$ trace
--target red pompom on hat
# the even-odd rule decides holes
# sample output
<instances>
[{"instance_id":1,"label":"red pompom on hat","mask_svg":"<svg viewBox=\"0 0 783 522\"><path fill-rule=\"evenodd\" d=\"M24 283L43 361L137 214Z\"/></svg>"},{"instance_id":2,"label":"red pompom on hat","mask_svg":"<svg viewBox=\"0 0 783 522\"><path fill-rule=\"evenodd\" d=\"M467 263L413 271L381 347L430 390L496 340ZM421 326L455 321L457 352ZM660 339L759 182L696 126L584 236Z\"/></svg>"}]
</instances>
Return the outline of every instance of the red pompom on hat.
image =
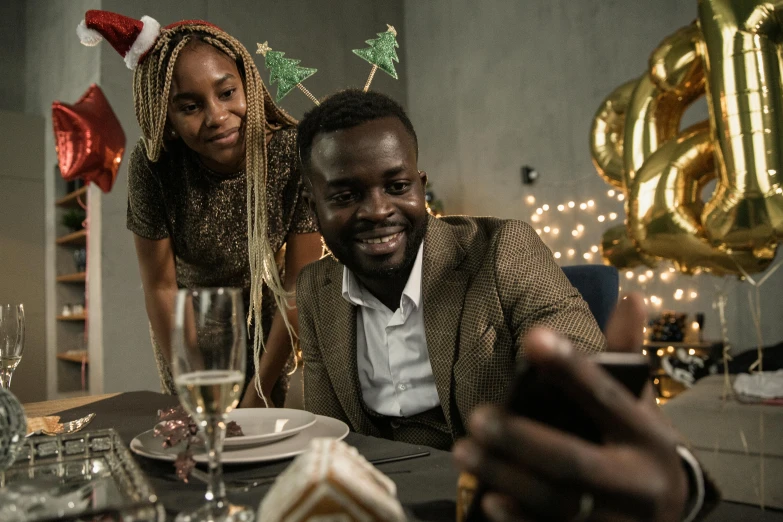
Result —
<instances>
[{"instance_id":1,"label":"red pompom on hat","mask_svg":"<svg viewBox=\"0 0 783 522\"><path fill-rule=\"evenodd\" d=\"M123 15L101 10L88 10L84 18L77 27L77 33L82 44L89 46L95 46L105 38L124 59L128 68L133 70L154 46L157 39L161 33L161 26L157 21L148 16L143 16L140 21ZM164 30L173 28L184 24L203 25L217 28L212 24L199 20L179 21L164 28Z\"/></svg>"}]
</instances>

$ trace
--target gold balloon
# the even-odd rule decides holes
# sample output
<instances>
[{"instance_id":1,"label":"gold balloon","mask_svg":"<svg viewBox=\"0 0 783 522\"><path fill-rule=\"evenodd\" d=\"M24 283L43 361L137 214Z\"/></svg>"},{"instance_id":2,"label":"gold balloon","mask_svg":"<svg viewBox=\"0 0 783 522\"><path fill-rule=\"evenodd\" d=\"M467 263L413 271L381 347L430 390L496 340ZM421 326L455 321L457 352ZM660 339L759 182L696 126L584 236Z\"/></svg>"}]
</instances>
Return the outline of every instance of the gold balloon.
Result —
<instances>
[{"instance_id":1,"label":"gold balloon","mask_svg":"<svg viewBox=\"0 0 783 522\"><path fill-rule=\"evenodd\" d=\"M594 117L590 137L590 147L593 163L598 173L608 184L624 190L623 143L623 138L626 108L638 80L632 80L615 89L601 104Z\"/></svg>"},{"instance_id":2,"label":"gold balloon","mask_svg":"<svg viewBox=\"0 0 783 522\"><path fill-rule=\"evenodd\" d=\"M703 77L693 35L699 30L692 24L679 30L665 39L652 55L650 62L650 74L641 77L633 93L626 116L624 143L624 177L626 189L629 193L633 186L636 173L647 158L663 144L677 135L681 118L690 103L703 94Z\"/></svg>"},{"instance_id":3,"label":"gold balloon","mask_svg":"<svg viewBox=\"0 0 783 522\"><path fill-rule=\"evenodd\" d=\"M699 49L706 58L707 93L713 137L716 143L719 180L713 197L706 203L701 219L713 243L725 248L751 249L760 256L769 257L773 255L777 242L783 239L783 188L781 184L783 173L783 90L781 86L781 40L783 1L703 0L699 2L699 22L704 37Z\"/></svg>"},{"instance_id":4,"label":"gold balloon","mask_svg":"<svg viewBox=\"0 0 783 522\"><path fill-rule=\"evenodd\" d=\"M626 198L627 227L614 227L605 232L602 245L604 259L619 268L627 268L659 258L671 259L682 272L694 273L703 269L718 274L764 271L774 257L783 224L783 190L779 181L783 158L783 90L778 52L765 35L783 32L783 24L775 18L775 13L783 14L783 0L771 3L736 0L699 0L700 24L694 23L666 37L650 56L648 73L615 89L601 104L591 128L591 153L599 175L614 187L621 179ZM689 105L706 91L711 119L679 132L680 119ZM718 177L718 187L705 205L700 197L705 184Z\"/></svg>"},{"instance_id":5,"label":"gold balloon","mask_svg":"<svg viewBox=\"0 0 783 522\"><path fill-rule=\"evenodd\" d=\"M707 122L702 122L681 133L676 139L670 140L649 157L637 174L633 188L629 195L630 204L628 216L629 228L638 246L642 251L672 260L680 271L691 274L703 269L718 275L736 273L738 265L748 273L758 272L768 267L772 259L758 259L750 250L721 251L711 245L699 220L703 205L700 195L705 185L715 177L713 146Z\"/></svg>"},{"instance_id":6,"label":"gold balloon","mask_svg":"<svg viewBox=\"0 0 783 522\"><path fill-rule=\"evenodd\" d=\"M643 265L653 268L656 266L655 259L639 250L628 235L628 228L624 225L617 225L605 231L603 235L600 247L600 253L604 263L615 267L619 269L628 269Z\"/></svg>"}]
</instances>

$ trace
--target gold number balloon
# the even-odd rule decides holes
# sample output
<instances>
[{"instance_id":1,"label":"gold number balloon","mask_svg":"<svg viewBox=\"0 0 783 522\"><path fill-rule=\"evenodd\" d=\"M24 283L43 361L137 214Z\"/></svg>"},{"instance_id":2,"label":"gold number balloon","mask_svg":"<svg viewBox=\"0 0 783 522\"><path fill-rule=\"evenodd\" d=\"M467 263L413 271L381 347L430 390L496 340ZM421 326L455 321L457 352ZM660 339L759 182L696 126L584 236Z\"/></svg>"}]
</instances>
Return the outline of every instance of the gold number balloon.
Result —
<instances>
[{"instance_id":1,"label":"gold number balloon","mask_svg":"<svg viewBox=\"0 0 783 522\"><path fill-rule=\"evenodd\" d=\"M596 169L603 179L626 192L627 234L615 227L606 231L602 243L604 260L621 268L650 263L650 258L671 259L680 270L689 274L703 269L718 274L764 271L774 257L783 222L783 197L778 173L783 166L783 99L781 95L781 64L775 47L758 38L758 33L783 30L773 16L778 4L722 0L699 1L700 24L687 25L665 39L651 55L648 73L619 87L605 99L595 116L591 133L591 152ZM679 132L680 120L688 105L706 92L711 119ZM730 30L737 27L738 15L747 29L750 19L756 20L754 37L747 39ZM717 188L706 204L700 197L705 184L718 177Z\"/></svg>"},{"instance_id":2,"label":"gold number balloon","mask_svg":"<svg viewBox=\"0 0 783 522\"><path fill-rule=\"evenodd\" d=\"M761 257L772 258L777 242L783 238L783 190L781 183L783 164L783 90L781 84L781 39L783 2L727 0L699 1L699 17L703 38L699 47L704 58L707 75L707 95L713 139L716 143L719 179L714 197L706 203L702 216L702 222L714 243L729 248L751 249Z\"/></svg>"}]
</instances>

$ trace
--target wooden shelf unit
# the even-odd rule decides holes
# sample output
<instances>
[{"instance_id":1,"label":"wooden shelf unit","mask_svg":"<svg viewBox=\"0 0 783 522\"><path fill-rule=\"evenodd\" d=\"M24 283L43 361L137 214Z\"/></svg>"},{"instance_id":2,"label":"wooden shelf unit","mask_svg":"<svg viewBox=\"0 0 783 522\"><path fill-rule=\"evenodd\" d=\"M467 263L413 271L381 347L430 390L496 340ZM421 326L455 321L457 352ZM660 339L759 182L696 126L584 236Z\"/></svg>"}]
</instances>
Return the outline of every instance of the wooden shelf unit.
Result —
<instances>
[{"instance_id":1,"label":"wooden shelf unit","mask_svg":"<svg viewBox=\"0 0 783 522\"><path fill-rule=\"evenodd\" d=\"M57 359L65 361L77 363L81 364L82 363L89 364L89 359L87 350L72 350L67 352L59 353L56 355Z\"/></svg>"},{"instance_id":2,"label":"wooden shelf unit","mask_svg":"<svg viewBox=\"0 0 783 522\"><path fill-rule=\"evenodd\" d=\"M84 283L86 280L86 272L76 272L78 273L66 274L57 276L56 281L59 283Z\"/></svg>"},{"instance_id":3,"label":"wooden shelf unit","mask_svg":"<svg viewBox=\"0 0 783 522\"><path fill-rule=\"evenodd\" d=\"M88 318L86 314L81 314L79 315L72 315L68 316L64 315L58 315L57 318L58 321L84 321Z\"/></svg>"},{"instance_id":4,"label":"wooden shelf unit","mask_svg":"<svg viewBox=\"0 0 783 522\"><path fill-rule=\"evenodd\" d=\"M59 199L54 204L59 207L64 207L79 206L79 199L81 199L83 203L86 203L84 196L86 196L87 192L87 187L86 185L70 193Z\"/></svg>"},{"instance_id":5,"label":"wooden shelf unit","mask_svg":"<svg viewBox=\"0 0 783 522\"><path fill-rule=\"evenodd\" d=\"M87 237L87 231L83 229L57 238L56 243L59 245L64 245L85 246Z\"/></svg>"}]
</instances>

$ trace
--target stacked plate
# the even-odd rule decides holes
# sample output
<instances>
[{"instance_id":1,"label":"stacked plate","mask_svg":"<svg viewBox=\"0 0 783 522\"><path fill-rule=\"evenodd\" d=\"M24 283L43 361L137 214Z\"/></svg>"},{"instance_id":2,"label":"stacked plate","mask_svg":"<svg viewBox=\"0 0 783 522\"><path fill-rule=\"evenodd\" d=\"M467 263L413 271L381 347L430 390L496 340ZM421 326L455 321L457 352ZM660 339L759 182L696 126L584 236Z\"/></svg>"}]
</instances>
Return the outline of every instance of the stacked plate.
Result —
<instances>
[{"instance_id":1,"label":"stacked plate","mask_svg":"<svg viewBox=\"0 0 783 522\"><path fill-rule=\"evenodd\" d=\"M312 439L325 437L341 440L347 436L349 429L345 423L335 419L310 413L302 410L279 408L236 409L228 414L228 420L236 422L242 428L243 436L226 438L221 461L225 464L238 463L251 463L273 461L292 457L304 452ZM154 437L153 430L149 430L133 438L129 448L137 454L154 459L174 461L185 443L166 449L162 448L162 439ZM199 462L206 462L206 456L202 448L194 447L194 461Z\"/></svg>"}]
</instances>

